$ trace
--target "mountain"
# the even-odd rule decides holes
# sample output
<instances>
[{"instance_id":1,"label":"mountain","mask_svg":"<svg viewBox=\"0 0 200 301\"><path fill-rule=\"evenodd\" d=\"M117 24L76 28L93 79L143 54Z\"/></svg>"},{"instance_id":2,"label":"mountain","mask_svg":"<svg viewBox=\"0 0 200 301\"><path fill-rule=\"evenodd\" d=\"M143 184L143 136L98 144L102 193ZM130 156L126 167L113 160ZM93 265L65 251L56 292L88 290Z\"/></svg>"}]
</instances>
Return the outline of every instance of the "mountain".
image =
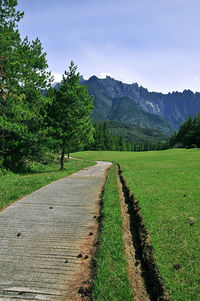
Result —
<instances>
[{"instance_id":1,"label":"mountain","mask_svg":"<svg viewBox=\"0 0 200 301\"><path fill-rule=\"evenodd\" d=\"M130 84L126 84L120 81L114 79L108 76L104 79L100 79L95 76L89 77L89 80L81 81L88 86L89 93L94 96L94 102L95 108L92 116L94 119L111 120L128 124L134 124L138 126L158 129L167 134L171 134L174 129L178 129L183 122L191 115L193 116L200 112L200 93L194 93L189 90L185 90L182 92L174 92L166 94L155 92L151 92L136 83Z\"/></svg>"},{"instance_id":2,"label":"mountain","mask_svg":"<svg viewBox=\"0 0 200 301\"><path fill-rule=\"evenodd\" d=\"M159 116L145 111L140 108L138 104L133 100L127 97L123 97L119 98L114 98L112 104L111 108L108 115L108 120L116 121L127 124L132 125L136 125L142 128L153 128L167 134L169 134L174 131L173 130L172 126L170 125L164 120Z\"/></svg>"},{"instance_id":3,"label":"mountain","mask_svg":"<svg viewBox=\"0 0 200 301\"><path fill-rule=\"evenodd\" d=\"M137 144L146 143L162 142L166 142L169 138L169 134L172 130L172 127L165 121L155 114L149 113L141 109L138 104L134 101L127 97L116 98L109 100L109 97L104 97L101 92L102 88L98 89L95 84L92 90L90 86L90 94L94 95L94 101L95 107L92 116L93 122L96 121L103 124L104 121L107 120L108 127L112 135L117 136L122 136L127 140L125 141L133 142ZM83 76L80 76L79 82L80 84L89 83L84 80ZM52 85L53 88L58 89L59 82Z\"/></svg>"},{"instance_id":4,"label":"mountain","mask_svg":"<svg viewBox=\"0 0 200 301\"><path fill-rule=\"evenodd\" d=\"M122 123L127 124L138 126L144 128L153 128L158 130L166 134L170 135L174 130L173 126L161 117L155 114L146 111L138 105L134 99L133 100L134 95L131 95L131 91L128 93L126 89L124 89L127 85L115 80L108 77L105 79L100 79L94 76L92 76L89 80L82 82L87 85L90 94L94 96L94 110L91 117L95 120L105 120L114 121Z\"/></svg>"}]
</instances>

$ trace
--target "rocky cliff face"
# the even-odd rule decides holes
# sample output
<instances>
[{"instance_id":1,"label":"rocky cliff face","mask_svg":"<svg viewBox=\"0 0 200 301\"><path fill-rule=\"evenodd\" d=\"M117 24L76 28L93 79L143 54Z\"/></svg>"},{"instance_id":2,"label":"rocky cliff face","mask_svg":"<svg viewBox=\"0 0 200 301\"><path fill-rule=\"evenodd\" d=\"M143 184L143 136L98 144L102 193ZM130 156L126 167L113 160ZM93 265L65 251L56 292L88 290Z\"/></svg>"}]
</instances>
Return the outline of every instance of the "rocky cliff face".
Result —
<instances>
[{"instance_id":1,"label":"rocky cliff face","mask_svg":"<svg viewBox=\"0 0 200 301\"><path fill-rule=\"evenodd\" d=\"M165 94L154 92L150 92L141 86L140 88L137 83L127 84L121 82L110 77L106 77L106 79L100 79L93 75L90 79L84 82L88 87L90 94L94 94L95 109L92 116L96 119L101 119L116 120L130 124L135 124L146 127L150 126L161 130L164 132L168 133L174 129L178 129L181 123L185 121L189 116L200 112L200 93L194 93L190 90L186 90L182 93L176 92ZM142 115L141 111L151 113L151 115ZM137 118L139 110L138 105L140 108L140 120ZM155 114L161 119L156 120ZM122 111L125 114L122 116ZM158 120L159 125L156 124ZM147 120L153 120L151 122Z\"/></svg>"}]
</instances>

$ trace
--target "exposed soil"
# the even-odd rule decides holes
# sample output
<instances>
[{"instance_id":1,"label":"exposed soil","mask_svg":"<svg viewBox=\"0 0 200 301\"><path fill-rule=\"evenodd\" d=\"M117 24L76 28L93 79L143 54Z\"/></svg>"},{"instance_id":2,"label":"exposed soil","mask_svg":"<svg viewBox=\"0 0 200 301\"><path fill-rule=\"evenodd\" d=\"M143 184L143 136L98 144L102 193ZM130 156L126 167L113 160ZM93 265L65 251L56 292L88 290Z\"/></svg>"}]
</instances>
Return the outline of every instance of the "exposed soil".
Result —
<instances>
[{"instance_id":1,"label":"exposed soil","mask_svg":"<svg viewBox=\"0 0 200 301\"><path fill-rule=\"evenodd\" d=\"M127 267L131 285L135 295L134 300L138 301L142 300L163 301L169 300L167 296L165 287L153 256L153 248L150 240L150 236L146 230L144 221L138 201L134 197L127 184L118 165L118 179L121 202L123 225L123 235L125 252L129 266Z\"/></svg>"},{"instance_id":2,"label":"exposed soil","mask_svg":"<svg viewBox=\"0 0 200 301\"><path fill-rule=\"evenodd\" d=\"M130 217L128 211L128 205L126 202L123 190L123 187L118 174L119 170L119 166L117 169L117 173L118 187L120 200L122 217L123 227L123 232L124 250L127 262L127 270L133 295L134 295L134 301L149 301L150 299L145 286L145 282L143 277L142 274L141 262L140 261L138 257L137 259L136 251L133 244L132 234L130 228L131 227L130 222Z\"/></svg>"}]
</instances>

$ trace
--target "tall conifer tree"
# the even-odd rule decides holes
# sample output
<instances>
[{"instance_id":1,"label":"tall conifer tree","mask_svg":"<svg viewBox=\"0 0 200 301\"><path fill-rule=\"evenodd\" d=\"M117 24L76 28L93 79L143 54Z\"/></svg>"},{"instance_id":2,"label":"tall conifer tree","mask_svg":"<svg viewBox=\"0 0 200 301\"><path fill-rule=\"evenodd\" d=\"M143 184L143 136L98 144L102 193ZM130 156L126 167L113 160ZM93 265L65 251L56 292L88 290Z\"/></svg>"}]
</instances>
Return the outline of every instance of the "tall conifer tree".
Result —
<instances>
[{"instance_id":1,"label":"tall conifer tree","mask_svg":"<svg viewBox=\"0 0 200 301\"><path fill-rule=\"evenodd\" d=\"M91 142L93 137L93 128L90 119L90 115L93 109L93 97L89 97L87 86L79 84L79 73L77 73L77 66L71 61L68 73L66 70L62 80L57 91L55 92L55 96L52 104L50 110L49 115L50 129L54 142L55 147L60 150L61 156L60 162L61 166L61 170L64 169L64 158L66 153L70 154L69 153L74 150L81 143L85 144Z\"/></svg>"},{"instance_id":2,"label":"tall conifer tree","mask_svg":"<svg viewBox=\"0 0 200 301\"><path fill-rule=\"evenodd\" d=\"M46 88L51 79L50 73L46 71L47 66L46 53L44 53L39 39L31 42L26 38L22 41L17 27L20 20L24 14L16 10L17 0L1 0L0 3L0 139L0 154L3 159L3 164L11 168L24 162L23 160L40 156L44 143L42 143L45 136L44 119L48 99L43 96L41 90Z\"/></svg>"}]
</instances>

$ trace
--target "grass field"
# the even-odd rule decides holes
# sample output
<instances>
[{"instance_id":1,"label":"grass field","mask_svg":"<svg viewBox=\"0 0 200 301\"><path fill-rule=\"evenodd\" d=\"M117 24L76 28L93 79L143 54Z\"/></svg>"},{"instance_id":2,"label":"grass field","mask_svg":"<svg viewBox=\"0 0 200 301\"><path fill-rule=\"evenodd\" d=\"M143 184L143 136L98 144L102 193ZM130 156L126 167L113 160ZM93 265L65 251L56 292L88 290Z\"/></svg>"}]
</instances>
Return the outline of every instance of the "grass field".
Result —
<instances>
[{"instance_id":1,"label":"grass field","mask_svg":"<svg viewBox=\"0 0 200 301\"><path fill-rule=\"evenodd\" d=\"M168 291L171 300L200 300L200 262L199 258L200 252L200 179L200 150L196 149L190 150L178 149L173 150L150 152L83 152L74 154L74 156L90 160L97 160L114 161L119 163L129 186L135 196L139 201L146 224L148 230L151 236L151 240L154 250L154 256L163 279Z\"/></svg>"},{"instance_id":2,"label":"grass field","mask_svg":"<svg viewBox=\"0 0 200 301\"><path fill-rule=\"evenodd\" d=\"M73 160L69 160L65 162L65 166L66 170L64 171L59 171L60 166L57 164L44 166L39 164L34 164L30 172L24 173L19 174L8 171L5 175L3 174L0 175L0 210L8 205L12 202L24 196L29 194L38 189L56 180L67 176L94 163L89 163L85 161Z\"/></svg>"},{"instance_id":3,"label":"grass field","mask_svg":"<svg viewBox=\"0 0 200 301\"><path fill-rule=\"evenodd\" d=\"M100 246L95 259L96 263L97 273L94 280L93 295L93 300L106 301L110 300L121 301L132 301L133 297L126 269L127 264L125 258L123 249L122 228L121 212L120 205L116 175L116 166L113 164L111 168L105 188L103 199L103 208L101 213L103 218L102 229L99 238Z\"/></svg>"}]
</instances>

